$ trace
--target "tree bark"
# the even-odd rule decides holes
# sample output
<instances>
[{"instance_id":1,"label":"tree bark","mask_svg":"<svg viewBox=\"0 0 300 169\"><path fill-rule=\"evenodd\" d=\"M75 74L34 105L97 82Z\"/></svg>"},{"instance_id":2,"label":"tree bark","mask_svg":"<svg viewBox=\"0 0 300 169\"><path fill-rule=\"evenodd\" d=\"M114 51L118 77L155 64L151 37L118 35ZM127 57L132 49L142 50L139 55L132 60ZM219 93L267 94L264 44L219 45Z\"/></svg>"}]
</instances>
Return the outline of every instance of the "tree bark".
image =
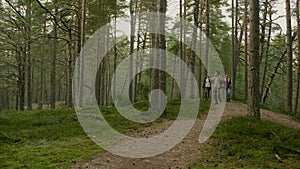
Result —
<instances>
[{"instance_id":1,"label":"tree bark","mask_svg":"<svg viewBox=\"0 0 300 169\"><path fill-rule=\"evenodd\" d=\"M267 19L268 9L269 0L265 0L264 5L263 20L261 26L261 31L260 46L260 62L262 62L264 53L265 42L266 30Z\"/></svg>"},{"instance_id":2,"label":"tree bark","mask_svg":"<svg viewBox=\"0 0 300 169\"><path fill-rule=\"evenodd\" d=\"M46 27L46 19L45 21L43 30L43 34L44 36L42 40L42 48L40 62L40 85L39 83L40 87L39 94L38 109L40 110L43 109L43 105L44 101L43 96L45 95L43 95L44 79L44 57L45 47Z\"/></svg>"},{"instance_id":3,"label":"tree bark","mask_svg":"<svg viewBox=\"0 0 300 169\"><path fill-rule=\"evenodd\" d=\"M298 110L298 105L299 95L300 79L300 18L299 9L300 11L299 6L299 0L297 0L296 3L296 13L297 25L298 41L298 67L297 78L297 82L296 87L297 85L296 92L296 96L294 108L294 113L296 114Z\"/></svg>"},{"instance_id":4,"label":"tree bark","mask_svg":"<svg viewBox=\"0 0 300 169\"><path fill-rule=\"evenodd\" d=\"M26 58L25 49L20 45L18 45L17 51L16 53L19 66L18 67L18 74L19 72L18 79L19 77L18 81L19 101L19 109L20 111L24 111L25 109L25 68Z\"/></svg>"},{"instance_id":5,"label":"tree bark","mask_svg":"<svg viewBox=\"0 0 300 169\"><path fill-rule=\"evenodd\" d=\"M72 34L71 30L69 30L68 35L69 39L68 44L68 50L69 54L68 61L68 83L67 81L68 85L68 107L72 107L73 106L72 95L72 84L73 72L72 74L73 70L73 51L72 38Z\"/></svg>"},{"instance_id":6,"label":"tree bark","mask_svg":"<svg viewBox=\"0 0 300 169\"><path fill-rule=\"evenodd\" d=\"M51 73L51 89L50 104L51 108L55 108L56 96L56 69L57 51L57 47L58 39L57 30L57 26L54 22L53 27L53 34L54 36L52 50ZM55 5L55 11L54 16L57 17L58 9L57 5L56 7Z\"/></svg>"},{"instance_id":7,"label":"tree bark","mask_svg":"<svg viewBox=\"0 0 300 169\"><path fill-rule=\"evenodd\" d=\"M81 40L80 44L80 49L84 49L85 40L86 30L86 0L82 0L82 6L81 23L81 30L80 38ZM84 76L83 78L84 74L84 50L81 50L80 57L80 74L81 72L80 77L81 77L80 82L80 91L79 102L79 106L82 107L83 97L83 96Z\"/></svg>"},{"instance_id":8,"label":"tree bark","mask_svg":"<svg viewBox=\"0 0 300 169\"><path fill-rule=\"evenodd\" d=\"M161 49L160 54L160 69L161 67L160 76L160 88L165 94L167 93L166 90L166 67L167 63L166 56L166 41L165 32L166 18L167 4L167 0L159 0L159 13L160 11L159 20L160 33L159 36L159 48ZM161 116L164 117L166 117L167 116L166 111L166 109L165 108Z\"/></svg>"},{"instance_id":9,"label":"tree bark","mask_svg":"<svg viewBox=\"0 0 300 169\"><path fill-rule=\"evenodd\" d=\"M195 64L196 60L195 58L196 56L195 51L191 50L196 48L195 47L195 46L197 42L197 38L199 22L199 10L200 0L195 0L194 15L194 26L195 26L192 39L190 50L191 51L190 54L191 55L190 60L190 68L193 75L195 74ZM192 81L191 83L191 89L190 93L192 98L196 97L195 96L195 85Z\"/></svg>"},{"instance_id":10,"label":"tree bark","mask_svg":"<svg viewBox=\"0 0 300 169\"><path fill-rule=\"evenodd\" d=\"M159 89L159 70L155 69L152 69L151 78L151 90L158 89ZM158 45L157 40L157 34L152 34L151 40L152 44L152 49L157 48ZM156 65L157 68L159 64L159 61L157 55L158 55L156 51L152 51L152 54L153 64ZM153 18L152 23L151 22L153 31L158 28L157 27L156 18ZM157 12L156 4L157 6L156 0L153 0L152 3L153 8L153 12ZM158 32L157 30L155 31L157 32Z\"/></svg>"},{"instance_id":11,"label":"tree bark","mask_svg":"<svg viewBox=\"0 0 300 169\"><path fill-rule=\"evenodd\" d=\"M286 15L287 33L286 47L287 45L287 78L286 89L287 87L286 96L286 112L288 113L292 113L292 107L293 81L293 64L293 60L292 41L292 34L291 17L290 0L286 0Z\"/></svg>"},{"instance_id":12,"label":"tree bark","mask_svg":"<svg viewBox=\"0 0 300 169\"><path fill-rule=\"evenodd\" d=\"M199 19L200 34L199 37L200 45L201 45L199 49L199 70L198 81L199 93L201 97L202 89L201 91L202 87L202 66L203 64L201 59L202 57L202 47L203 31L202 33L203 29L203 11L204 7L203 2L205 0L200 0L200 4Z\"/></svg>"},{"instance_id":13,"label":"tree bark","mask_svg":"<svg viewBox=\"0 0 300 169\"><path fill-rule=\"evenodd\" d=\"M250 5L251 12L250 13L251 20L250 29L250 56L249 54L250 62L250 76L249 80L250 88L250 94L248 100L248 114L257 118L260 119L260 104L259 106L260 98L260 92L259 88L260 82L259 84L260 79L259 76L260 72L259 61L260 60L259 55L259 15L260 11L259 4L259 0L251 0Z\"/></svg>"},{"instance_id":14,"label":"tree bark","mask_svg":"<svg viewBox=\"0 0 300 169\"><path fill-rule=\"evenodd\" d=\"M135 69L136 68L135 72L136 76L134 79L134 97L133 101L136 102L138 98L139 93L138 92L139 85L138 84L138 79L139 75L137 73L139 69L141 60L139 59L136 61L136 65ZM141 41L141 18L140 14L138 18L138 22L137 39L137 43L136 45L137 51L136 55L138 56L139 54ZM136 5L137 13L139 13L138 8L138 3L136 0ZM142 3L140 2L139 10L141 10L142 6ZM138 58L140 57L136 57Z\"/></svg>"},{"instance_id":15,"label":"tree bark","mask_svg":"<svg viewBox=\"0 0 300 169\"><path fill-rule=\"evenodd\" d=\"M234 50L233 52L235 53L233 59L232 64L232 84L231 97L234 98L236 97L236 86L237 68L240 55L240 47L241 41L239 41L238 36L238 27L239 9L239 1L237 0L235 0L235 8L234 12L235 14L233 18L235 19L234 25ZM241 33L242 35L242 30Z\"/></svg>"},{"instance_id":16,"label":"tree bark","mask_svg":"<svg viewBox=\"0 0 300 169\"><path fill-rule=\"evenodd\" d=\"M114 25L114 44L116 44L117 40L117 1L115 1L115 7L114 22L115 22ZM113 67L113 71L115 72L117 68L117 55L118 57L117 50L117 45L114 45L114 56ZM116 76L114 76L113 81L113 92L112 94L115 98L116 96Z\"/></svg>"},{"instance_id":17,"label":"tree bark","mask_svg":"<svg viewBox=\"0 0 300 169\"><path fill-rule=\"evenodd\" d=\"M206 0L206 44L205 59L205 68L206 66L205 74L207 74L209 69L208 61L209 57L209 46L210 30L210 9L209 0Z\"/></svg>"},{"instance_id":18,"label":"tree bark","mask_svg":"<svg viewBox=\"0 0 300 169\"><path fill-rule=\"evenodd\" d=\"M106 106L110 105L110 90L111 85L110 81L111 83L110 76L110 51L107 51L107 56L105 58L105 70L106 74L105 77L106 75L105 81L106 79L106 83L105 87L106 85L105 98L105 104ZM106 49L108 49L110 44L110 25L108 28L107 26L106 42ZM109 19L110 21L110 18Z\"/></svg>"},{"instance_id":19,"label":"tree bark","mask_svg":"<svg viewBox=\"0 0 300 169\"><path fill-rule=\"evenodd\" d=\"M31 49L31 0L29 0L27 5L26 8L26 20L25 24L26 34L26 45L27 65L27 109L30 110L32 109L32 74L31 70L32 66Z\"/></svg>"},{"instance_id":20,"label":"tree bark","mask_svg":"<svg viewBox=\"0 0 300 169\"><path fill-rule=\"evenodd\" d=\"M180 40L179 44L180 42L180 58L182 62L179 63L181 63L180 66L180 85L183 86L184 86L184 71L182 61L183 63L184 57L184 51L183 47L184 49L183 36L183 24L184 26L183 21L184 23L183 16L183 9L182 11L183 5L182 6L183 0L179 0L179 7L180 23L180 34L179 36ZM184 94L181 94L181 98L182 96Z\"/></svg>"},{"instance_id":21,"label":"tree bark","mask_svg":"<svg viewBox=\"0 0 300 169\"><path fill-rule=\"evenodd\" d=\"M129 73L129 77L130 81L133 77L133 55L132 55L134 52L135 34L134 36L135 32L136 17L134 15L135 11L134 6L134 0L130 0L130 27L131 31L130 40L130 54ZM129 97L132 102L134 100L133 95L134 97L133 90L133 84L130 84L129 87ZM130 83L132 82L128 82Z\"/></svg>"},{"instance_id":22,"label":"tree bark","mask_svg":"<svg viewBox=\"0 0 300 169\"><path fill-rule=\"evenodd\" d=\"M244 12L244 36L245 40L244 53L244 82L245 80L244 87L244 98L247 99L248 97L248 0L245 0L244 2L245 7Z\"/></svg>"}]
</instances>

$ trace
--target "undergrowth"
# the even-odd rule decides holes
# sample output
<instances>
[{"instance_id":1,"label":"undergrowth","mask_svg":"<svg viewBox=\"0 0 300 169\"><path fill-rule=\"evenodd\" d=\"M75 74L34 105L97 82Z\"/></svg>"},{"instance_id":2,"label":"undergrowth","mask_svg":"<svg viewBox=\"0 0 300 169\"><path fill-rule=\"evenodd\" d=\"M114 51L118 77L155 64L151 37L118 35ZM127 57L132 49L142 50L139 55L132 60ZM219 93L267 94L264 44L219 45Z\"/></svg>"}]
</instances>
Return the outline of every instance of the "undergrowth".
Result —
<instances>
[{"instance_id":1,"label":"undergrowth","mask_svg":"<svg viewBox=\"0 0 300 169\"><path fill-rule=\"evenodd\" d=\"M0 112L0 168L69 168L76 163L90 160L95 154L105 152L88 137L82 128L73 109L55 109L53 110L37 110L21 112L17 111L8 111ZM151 125L151 123L143 124L133 122L128 120L118 113L114 107L110 106L108 107L101 107L100 109L108 123L119 132L124 133ZM176 119L181 104L179 100L169 102L167 106L167 119ZM146 111L150 104L146 101L133 104L136 108L142 111ZM200 106L199 115L207 111L209 107L209 105L204 104ZM159 119L154 122L161 122L166 119Z\"/></svg>"},{"instance_id":2,"label":"undergrowth","mask_svg":"<svg viewBox=\"0 0 300 169\"><path fill-rule=\"evenodd\" d=\"M261 120L259 120L249 117L239 117L221 123L212 137L211 141L203 145L203 153L201 157L190 166L190 168L298 168L300 165L300 130L284 126L279 124Z\"/></svg>"}]
</instances>

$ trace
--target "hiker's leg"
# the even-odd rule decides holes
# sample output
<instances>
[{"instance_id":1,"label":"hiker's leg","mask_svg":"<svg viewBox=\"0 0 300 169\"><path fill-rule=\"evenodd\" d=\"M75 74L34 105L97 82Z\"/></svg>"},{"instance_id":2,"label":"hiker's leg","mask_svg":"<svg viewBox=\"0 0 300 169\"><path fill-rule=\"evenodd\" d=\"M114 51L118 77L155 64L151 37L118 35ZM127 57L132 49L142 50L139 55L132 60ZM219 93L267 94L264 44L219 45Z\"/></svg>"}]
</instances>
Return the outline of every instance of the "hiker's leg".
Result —
<instances>
[{"instance_id":1,"label":"hiker's leg","mask_svg":"<svg viewBox=\"0 0 300 169\"><path fill-rule=\"evenodd\" d=\"M220 102L222 102L221 95L220 97L221 93L220 95L221 91L221 89L217 89L217 94L219 103Z\"/></svg>"},{"instance_id":2,"label":"hiker's leg","mask_svg":"<svg viewBox=\"0 0 300 169\"><path fill-rule=\"evenodd\" d=\"M217 93L217 89L215 89L213 90L214 96L214 100L215 104L218 104L218 98Z\"/></svg>"},{"instance_id":3,"label":"hiker's leg","mask_svg":"<svg viewBox=\"0 0 300 169\"><path fill-rule=\"evenodd\" d=\"M229 96L228 98L229 93L228 95L229 90L230 89L226 88L226 100L228 103L229 100Z\"/></svg>"},{"instance_id":4,"label":"hiker's leg","mask_svg":"<svg viewBox=\"0 0 300 169\"><path fill-rule=\"evenodd\" d=\"M229 87L228 90L228 101L230 102L231 89Z\"/></svg>"}]
</instances>

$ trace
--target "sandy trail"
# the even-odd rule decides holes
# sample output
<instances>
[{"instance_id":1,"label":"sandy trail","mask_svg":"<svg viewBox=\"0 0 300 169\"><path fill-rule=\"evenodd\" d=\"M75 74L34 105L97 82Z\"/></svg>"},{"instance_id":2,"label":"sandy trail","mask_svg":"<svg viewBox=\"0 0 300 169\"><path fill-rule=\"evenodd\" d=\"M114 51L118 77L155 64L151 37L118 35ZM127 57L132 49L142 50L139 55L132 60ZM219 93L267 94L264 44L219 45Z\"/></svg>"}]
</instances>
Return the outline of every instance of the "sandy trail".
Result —
<instances>
[{"instance_id":1,"label":"sandy trail","mask_svg":"<svg viewBox=\"0 0 300 169\"><path fill-rule=\"evenodd\" d=\"M148 158L138 159L134 159L122 157L107 152L99 154L90 161L85 163L76 164L73 168L76 169L90 168L91 169L175 169L184 168L196 158L201 156L201 145L198 141L199 135L204 124L206 117L200 117L196 122L192 130L183 141L167 152L163 154L154 157ZM284 125L289 126L296 128L300 128L300 123L293 120L287 115L276 113L269 111L265 110L261 110L261 117L266 120L279 123ZM235 102L230 103L226 104L222 120L229 119L235 117L241 116L245 116L247 112L247 106L243 104ZM149 127L145 128L138 132L135 136L140 137L150 137L164 131L171 125L172 125L173 121L164 121L166 122L158 123L154 124Z\"/></svg>"}]
</instances>

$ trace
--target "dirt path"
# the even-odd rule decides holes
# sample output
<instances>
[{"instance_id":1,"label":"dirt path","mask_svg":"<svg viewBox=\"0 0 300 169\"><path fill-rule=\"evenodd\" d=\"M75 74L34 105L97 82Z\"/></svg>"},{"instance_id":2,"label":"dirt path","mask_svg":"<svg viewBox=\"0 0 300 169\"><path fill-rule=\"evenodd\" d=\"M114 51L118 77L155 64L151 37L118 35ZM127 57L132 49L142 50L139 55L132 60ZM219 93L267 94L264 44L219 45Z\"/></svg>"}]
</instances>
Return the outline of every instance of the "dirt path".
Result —
<instances>
[{"instance_id":1,"label":"dirt path","mask_svg":"<svg viewBox=\"0 0 300 169\"><path fill-rule=\"evenodd\" d=\"M151 158L137 159L126 158L117 156L108 152L102 153L94 157L90 162L86 163L77 164L72 168L79 169L87 168L94 169L154 169L175 169L184 168L196 157L201 155L201 145L198 141L199 134L204 124L206 116L201 118L197 120L192 130L184 140L172 149L165 153ZM261 113L262 119L268 120L296 128L300 128L300 124L291 119L289 116L285 115L264 110L262 110ZM229 119L235 117L242 116L246 115L247 106L243 104L239 103L230 103L226 105L224 113L222 119ZM150 137L166 130L174 121L166 121L164 122L155 124L149 127L144 129L137 134L137 136L144 137Z\"/></svg>"}]
</instances>

